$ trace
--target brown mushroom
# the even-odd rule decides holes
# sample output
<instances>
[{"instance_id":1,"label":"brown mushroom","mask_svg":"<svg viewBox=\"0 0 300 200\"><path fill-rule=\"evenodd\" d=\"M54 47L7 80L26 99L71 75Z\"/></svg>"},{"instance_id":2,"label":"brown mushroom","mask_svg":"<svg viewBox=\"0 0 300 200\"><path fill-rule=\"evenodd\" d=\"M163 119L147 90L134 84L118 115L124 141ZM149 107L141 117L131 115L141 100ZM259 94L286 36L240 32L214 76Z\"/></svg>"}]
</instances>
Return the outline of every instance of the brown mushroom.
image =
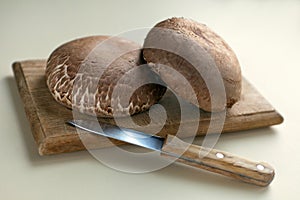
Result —
<instances>
[{"instance_id":1,"label":"brown mushroom","mask_svg":"<svg viewBox=\"0 0 300 200\"><path fill-rule=\"evenodd\" d=\"M47 63L46 72L46 79L49 90L56 101L69 108L72 108L84 113L96 115L100 117L117 117L130 115L141 112L146 110L160 99L166 91L165 87L155 83L160 83L160 78L147 67L143 66L144 62L139 45L131 41L116 37L100 36L93 36L74 40L64 44L56 49L50 56Z\"/></svg>"},{"instance_id":2,"label":"brown mushroom","mask_svg":"<svg viewBox=\"0 0 300 200\"><path fill-rule=\"evenodd\" d=\"M198 106L205 111L221 111L231 106L240 99L241 91L241 82L242 80L240 66L237 58L234 52L222 38L205 25L189 19L181 18L171 18L158 23L149 32L144 42L143 53L144 58L151 67L174 92L188 101ZM181 74L189 83L193 91L187 90L186 85L182 84L176 73ZM192 98L194 93L197 98Z\"/></svg>"}]
</instances>

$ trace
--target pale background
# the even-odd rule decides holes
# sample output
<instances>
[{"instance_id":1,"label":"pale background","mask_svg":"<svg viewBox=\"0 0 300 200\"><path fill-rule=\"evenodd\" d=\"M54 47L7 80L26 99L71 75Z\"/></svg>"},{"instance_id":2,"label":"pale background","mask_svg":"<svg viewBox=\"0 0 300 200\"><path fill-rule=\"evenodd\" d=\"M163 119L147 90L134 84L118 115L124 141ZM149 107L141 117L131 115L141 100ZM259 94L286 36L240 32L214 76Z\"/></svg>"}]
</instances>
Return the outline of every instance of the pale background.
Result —
<instances>
[{"instance_id":1,"label":"pale background","mask_svg":"<svg viewBox=\"0 0 300 200\"><path fill-rule=\"evenodd\" d=\"M10 200L21 199L139 199L245 199L266 200L297 199L299 195L300 169L300 145L299 118L300 108L299 103L300 69L300 1L198 1L173 1L154 0L148 1L30 1L1 1L0 6L0 129L0 199ZM159 21L172 16L184 16L207 24L223 37L232 46L239 58L244 76L248 78L285 118L285 123L276 127L223 135L216 146L217 148L258 160L269 161L276 169L276 176L274 181L269 187L264 189L200 171L188 169L178 165L172 165L162 170L146 174L137 175L121 173L104 166L86 152L81 152L52 156L40 157L37 152L14 80L11 65L12 61L37 58L47 58L51 51L60 44L74 38L94 34L115 34L137 28L150 27Z\"/></svg>"}]
</instances>

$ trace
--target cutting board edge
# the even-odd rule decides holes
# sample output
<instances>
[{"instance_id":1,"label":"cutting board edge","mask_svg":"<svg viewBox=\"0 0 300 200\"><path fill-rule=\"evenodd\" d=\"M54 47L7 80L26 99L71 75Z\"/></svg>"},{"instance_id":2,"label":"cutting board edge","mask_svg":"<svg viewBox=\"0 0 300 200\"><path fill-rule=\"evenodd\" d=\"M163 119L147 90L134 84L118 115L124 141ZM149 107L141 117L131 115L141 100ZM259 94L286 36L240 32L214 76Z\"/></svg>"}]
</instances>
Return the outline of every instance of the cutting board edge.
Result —
<instances>
[{"instance_id":1,"label":"cutting board edge","mask_svg":"<svg viewBox=\"0 0 300 200\"><path fill-rule=\"evenodd\" d=\"M44 131L40 122L36 108L33 104L34 102L30 93L27 86L26 80L24 76L23 70L21 66L21 62L13 62L12 67L16 82L19 93L22 100L23 105L26 115L28 121L33 134L32 134L37 145L40 146L44 141L46 137L45 136ZM26 85L26 87L22 86ZM31 103L26 103L29 102Z\"/></svg>"},{"instance_id":2,"label":"cutting board edge","mask_svg":"<svg viewBox=\"0 0 300 200\"><path fill-rule=\"evenodd\" d=\"M62 140L62 136L57 137L53 136L45 138L38 146L39 154L42 155L52 155L56 154L73 152L77 151L86 150L86 148L78 135L73 135L65 135ZM243 116L243 120L247 123L252 124L242 129L238 126L236 127L227 125L228 128L223 130L222 133L227 133L239 131L245 131L250 130L277 125L283 122L283 117L275 110L271 112L259 113L260 115L255 114L251 115ZM253 126L253 121L260 121L260 124L256 123L256 126ZM198 132L197 136L204 136L203 132ZM113 145L107 145L106 147L110 147ZM97 150L97 147L92 148ZM213 132L208 134L214 134ZM106 148L102 146L101 146L101 148ZM118 143L121 144L126 144L124 143Z\"/></svg>"}]
</instances>

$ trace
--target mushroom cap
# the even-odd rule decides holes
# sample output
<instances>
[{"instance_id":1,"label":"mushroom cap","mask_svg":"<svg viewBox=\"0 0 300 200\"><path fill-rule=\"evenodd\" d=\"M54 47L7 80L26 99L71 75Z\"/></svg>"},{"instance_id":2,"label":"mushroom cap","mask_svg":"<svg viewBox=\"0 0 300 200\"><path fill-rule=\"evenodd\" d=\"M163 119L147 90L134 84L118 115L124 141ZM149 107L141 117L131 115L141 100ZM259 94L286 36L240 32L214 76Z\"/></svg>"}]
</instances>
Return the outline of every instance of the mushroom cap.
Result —
<instances>
[{"instance_id":1,"label":"mushroom cap","mask_svg":"<svg viewBox=\"0 0 300 200\"><path fill-rule=\"evenodd\" d=\"M47 61L46 72L46 81L50 92L56 101L69 108L74 109L86 114L95 115L99 117L119 117L131 115L144 111L161 99L166 90L161 81L158 76L147 67L141 55L141 49L139 45L131 41L119 37L99 36L91 36L74 40L66 43L54 50Z\"/></svg>"},{"instance_id":2,"label":"mushroom cap","mask_svg":"<svg viewBox=\"0 0 300 200\"><path fill-rule=\"evenodd\" d=\"M149 32L145 40L143 50L143 57L151 67L173 91L186 100L196 105L200 108L206 111L221 111L231 106L240 99L241 91L241 85L242 79L240 66L236 55L226 42L218 35L205 25L189 19L181 18L171 18L158 23ZM187 90L185 85L175 73L181 74L189 83L194 91Z\"/></svg>"}]
</instances>

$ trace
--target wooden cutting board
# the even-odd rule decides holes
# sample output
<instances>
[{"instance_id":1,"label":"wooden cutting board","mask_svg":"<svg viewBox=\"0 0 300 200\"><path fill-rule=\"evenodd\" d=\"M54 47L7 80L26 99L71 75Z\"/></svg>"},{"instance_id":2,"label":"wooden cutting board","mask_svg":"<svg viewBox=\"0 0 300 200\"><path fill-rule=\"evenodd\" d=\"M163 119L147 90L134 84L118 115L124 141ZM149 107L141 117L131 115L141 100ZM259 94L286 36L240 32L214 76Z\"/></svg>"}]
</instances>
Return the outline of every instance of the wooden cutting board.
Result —
<instances>
[{"instance_id":1,"label":"wooden cutting board","mask_svg":"<svg viewBox=\"0 0 300 200\"><path fill-rule=\"evenodd\" d=\"M89 135L93 148L109 147L113 144L109 142L105 138L82 132L77 132L75 128L68 125L65 122L73 118L72 111L57 103L52 97L47 88L44 74L46 64L46 60L27 60L29 61L15 62L13 65L13 69L20 95L24 104L24 108L32 131L33 136L38 146L38 150L40 155L56 154L66 152L71 152L85 149L79 135L84 134ZM231 108L227 110L225 122L221 133L252 129L269 126L282 123L283 119L281 115L253 88L249 82L243 79L242 97L240 101ZM178 102L175 96L169 90L159 103L166 109L167 117L165 124L161 125L160 117L165 116L161 113L161 109L154 107L151 111L156 120L153 121L153 127L158 126L164 126L158 134L163 137L167 134L176 134L180 123L199 123L199 127L197 131L197 135L206 135L210 122L218 121L218 115L212 119L210 113L200 111L200 117L191 113L196 113L200 110L187 102L183 105L185 109L189 110L188 115L181 121L181 114ZM142 126L150 124L148 112L132 116L133 121ZM110 119L98 119L101 121L114 124L114 120ZM143 130L143 127L137 127L129 125L127 128ZM114 141L114 145L123 143ZM208 133L213 132L213 129L209 129ZM82 115L83 119L86 116Z\"/></svg>"}]
</instances>

